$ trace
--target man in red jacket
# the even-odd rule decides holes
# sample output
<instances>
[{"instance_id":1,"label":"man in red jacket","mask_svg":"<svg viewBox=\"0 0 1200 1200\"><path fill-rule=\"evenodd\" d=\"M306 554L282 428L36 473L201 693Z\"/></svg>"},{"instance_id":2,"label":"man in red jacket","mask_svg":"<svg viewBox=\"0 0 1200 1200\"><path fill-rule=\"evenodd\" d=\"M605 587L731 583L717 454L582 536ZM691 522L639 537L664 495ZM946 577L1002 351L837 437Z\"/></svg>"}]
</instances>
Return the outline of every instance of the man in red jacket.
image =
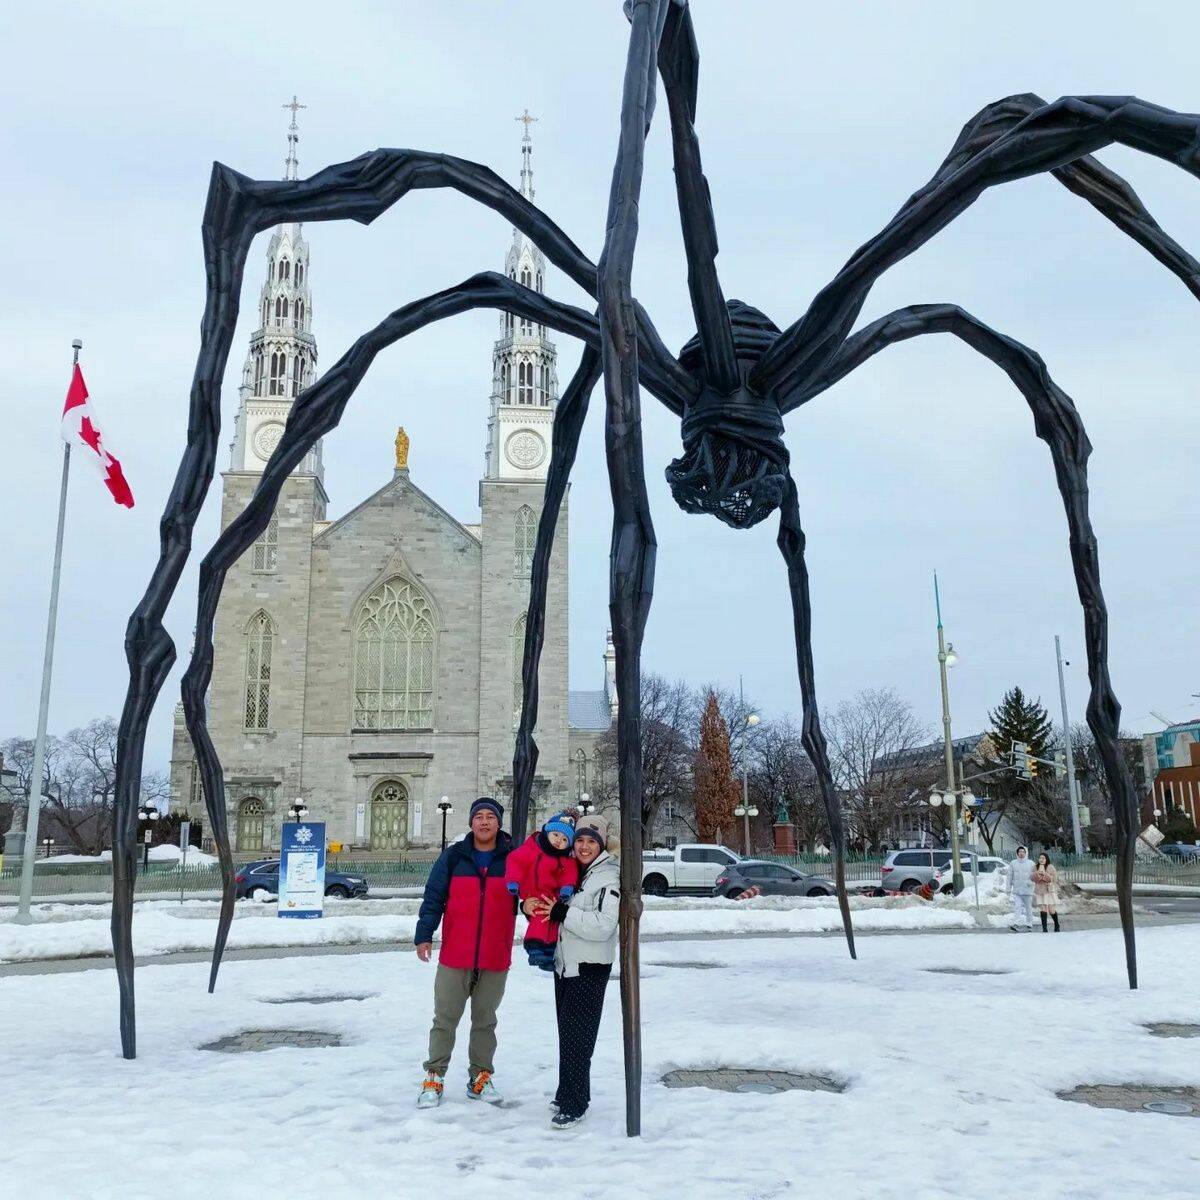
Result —
<instances>
[{"instance_id":1,"label":"man in red jacket","mask_svg":"<svg viewBox=\"0 0 1200 1200\"><path fill-rule=\"evenodd\" d=\"M505 867L512 840L500 828L504 808L492 797L480 797L470 807L470 833L444 850L430 872L419 913L415 937L417 957L424 963L430 961L434 931L442 924L441 947L434 987L434 1016L418 1107L436 1107L441 1101L445 1076L454 1046L457 1028L469 999L471 1008L467 1097L496 1105L502 1098L493 1083L497 1015L510 967L517 903L505 887Z\"/></svg>"}]
</instances>

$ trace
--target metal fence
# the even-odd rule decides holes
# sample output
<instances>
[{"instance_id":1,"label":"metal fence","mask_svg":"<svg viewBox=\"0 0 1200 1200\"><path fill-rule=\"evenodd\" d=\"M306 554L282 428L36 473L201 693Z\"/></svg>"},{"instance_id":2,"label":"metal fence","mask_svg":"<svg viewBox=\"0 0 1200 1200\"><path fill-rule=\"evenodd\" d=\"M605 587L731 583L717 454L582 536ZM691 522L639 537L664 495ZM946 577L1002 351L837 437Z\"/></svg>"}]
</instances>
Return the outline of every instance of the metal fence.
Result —
<instances>
[{"instance_id":1,"label":"metal fence","mask_svg":"<svg viewBox=\"0 0 1200 1200\"><path fill-rule=\"evenodd\" d=\"M109 897L113 886L110 862L57 864L50 861L35 863L33 890L34 898L93 895ZM139 868L136 883L137 894L188 894L218 893L222 883L217 864L189 864L183 869L176 863L153 863ZM384 860L330 856L327 869L364 877L373 890L424 886L432 863L429 858ZM1135 884L1200 887L1200 863L1178 863L1164 859L1137 859L1134 868ZM1116 878L1114 858L1056 854L1053 859L1061 880L1077 883L1112 884ZM846 878L853 884L881 881L882 856L849 853L846 860ZM763 856L810 874L832 877L832 862L828 855L804 854L789 856ZM20 886L20 860L9 860L0 873L0 896L16 896Z\"/></svg>"}]
</instances>

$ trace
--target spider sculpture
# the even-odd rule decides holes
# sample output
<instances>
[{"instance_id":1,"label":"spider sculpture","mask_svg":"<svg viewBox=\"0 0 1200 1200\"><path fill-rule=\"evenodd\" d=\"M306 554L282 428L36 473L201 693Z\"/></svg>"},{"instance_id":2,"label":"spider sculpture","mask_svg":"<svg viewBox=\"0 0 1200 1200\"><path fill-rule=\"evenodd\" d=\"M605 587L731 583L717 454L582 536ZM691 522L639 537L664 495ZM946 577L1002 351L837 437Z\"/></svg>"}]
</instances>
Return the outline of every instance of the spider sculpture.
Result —
<instances>
[{"instance_id":1,"label":"spider sculpture","mask_svg":"<svg viewBox=\"0 0 1200 1200\"><path fill-rule=\"evenodd\" d=\"M850 953L855 951L844 882L844 832L819 719L814 683L809 592L796 490L782 437L784 417L891 344L926 333L951 332L998 365L1021 391L1051 455L1067 518L1071 557L1083 610L1091 691L1087 715L1116 805L1119 898L1130 987L1137 986L1130 882L1139 803L1117 744L1119 711L1107 667L1107 619L1088 507L1086 464L1091 449L1078 413L1035 352L949 303L908 306L852 333L869 289L882 272L920 247L992 185L1047 171L1149 251L1200 298L1200 265L1159 228L1128 184L1088 155L1114 141L1146 151L1200 175L1200 119L1127 98L1014 96L987 106L965 126L943 164L883 230L858 250L797 321L782 331L754 307L724 298L717 275L715 226L694 127L699 59L687 0L628 0L624 8L631 25L616 155L602 256L593 264L546 215L484 166L440 154L383 148L300 181L254 181L216 163L202 225L208 284L199 355L191 391L187 446L161 523L161 556L125 637L131 680L121 722L114 832L113 940L120 985L123 1052L136 1054L131 921L136 859L136 809L146 723L175 655L161 620L189 554L192 530L212 479L219 432L220 383L233 337L245 259L254 235L279 223L350 218L367 224L413 189L451 187L495 210L537 243L548 258L598 302L595 314L550 299L490 271L398 309L361 337L328 372L300 395L254 496L219 538L201 565L195 644L181 692L226 887L209 983L215 981L233 910L232 868L221 766L205 724L204 696L212 671L214 615L226 571L265 528L286 477L320 437L332 431L379 350L432 322L478 307L500 308L583 340L583 358L556 411L552 456L533 564L523 665L524 701L514 757L514 834L523 834L538 751L533 740L550 549L592 388L604 376L607 460L614 508L609 608L616 647L622 860L621 967L628 1133L640 1130L640 1030L637 929L641 908L639 684L641 643L651 601L655 545L643 470L639 384L681 419L683 453L666 471L677 503L743 529L779 510L779 544L790 586L806 748L819 778L835 856L837 887ZM677 191L697 333L676 358L667 350L630 290L646 132L660 75L670 116Z\"/></svg>"}]
</instances>

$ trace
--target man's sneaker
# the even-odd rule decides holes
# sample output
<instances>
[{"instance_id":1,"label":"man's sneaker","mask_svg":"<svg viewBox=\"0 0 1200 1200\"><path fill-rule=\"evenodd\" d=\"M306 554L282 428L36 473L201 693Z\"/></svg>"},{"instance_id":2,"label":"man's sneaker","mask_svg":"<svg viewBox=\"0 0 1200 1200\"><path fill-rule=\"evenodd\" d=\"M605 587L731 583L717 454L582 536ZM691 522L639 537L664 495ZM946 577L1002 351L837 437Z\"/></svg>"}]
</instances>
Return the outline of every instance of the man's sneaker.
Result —
<instances>
[{"instance_id":1,"label":"man's sneaker","mask_svg":"<svg viewBox=\"0 0 1200 1200\"><path fill-rule=\"evenodd\" d=\"M567 1130L577 1125L583 1121L585 1114L571 1115L562 1111L558 1111L551 1119L550 1124L553 1129L558 1130Z\"/></svg>"},{"instance_id":2,"label":"man's sneaker","mask_svg":"<svg viewBox=\"0 0 1200 1200\"><path fill-rule=\"evenodd\" d=\"M487 1071L480 1071L477 1075L468 1078L467 1093L469 1098L480 1100L489 1104L498 1104L502 1103L503 1098L492 1082L492 1073Z\"/></svg>"},{"instance_id":3,"label":"man's sneaker","mask_svg":"<svg viewBox=\"0 0 1200 1200\"><path fill-rule=\"evenodd\" d=\"M442 1098L444 1082L442 1076L430 1071L423 1082L417 1104L418 1108L433 1108L439 1105Z\"/></svg>"},{"instance_id":4,"label":"man's sneaker","mask_svg":"<svg viewBox=\"0 0 1200 1200\"><path fill-rule=\"evenodd\" d=\"M548 1103L550 1109L553 1113L557 1113L560 1109L560 1105L558 1101L552 1098Z\"/></svg>"}]
</instances>

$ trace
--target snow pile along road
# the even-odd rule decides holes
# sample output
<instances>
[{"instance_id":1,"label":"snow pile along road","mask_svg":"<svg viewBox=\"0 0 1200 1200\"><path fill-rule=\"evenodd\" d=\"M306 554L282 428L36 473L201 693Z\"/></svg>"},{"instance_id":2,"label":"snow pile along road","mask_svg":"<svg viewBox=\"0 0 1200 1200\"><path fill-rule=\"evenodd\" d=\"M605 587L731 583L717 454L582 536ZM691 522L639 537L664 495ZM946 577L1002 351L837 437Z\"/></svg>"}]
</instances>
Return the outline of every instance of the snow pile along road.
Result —
<instances>
[{"instance_id":1,"label":"snow pile along road","mask_svg":"<svg viewBox=\"0 0 1200 1200\"><path fill-rule=\"evenodd\" d=\"M314 920L280 920L274 905L239 902L227 945L232 948L309 946L374 946L412 943L419 903L411 900L361 901L327 901L327 917ZM834 899L771 897L742 902L703 899L647 900L641 927L644 935L820 934L841 931L841 917ZM0 962L112 955L108 905L34 905L34 925L0 921ZM216 901L191 901L181 906L165 900L137 904L134 917L134 951L139 956L210 950L214 942L218 905ZM875 900L853 898L855 928L862 932L967 929L975 925L971 912L907 897Z\"/></svg>"}]
</instances>

